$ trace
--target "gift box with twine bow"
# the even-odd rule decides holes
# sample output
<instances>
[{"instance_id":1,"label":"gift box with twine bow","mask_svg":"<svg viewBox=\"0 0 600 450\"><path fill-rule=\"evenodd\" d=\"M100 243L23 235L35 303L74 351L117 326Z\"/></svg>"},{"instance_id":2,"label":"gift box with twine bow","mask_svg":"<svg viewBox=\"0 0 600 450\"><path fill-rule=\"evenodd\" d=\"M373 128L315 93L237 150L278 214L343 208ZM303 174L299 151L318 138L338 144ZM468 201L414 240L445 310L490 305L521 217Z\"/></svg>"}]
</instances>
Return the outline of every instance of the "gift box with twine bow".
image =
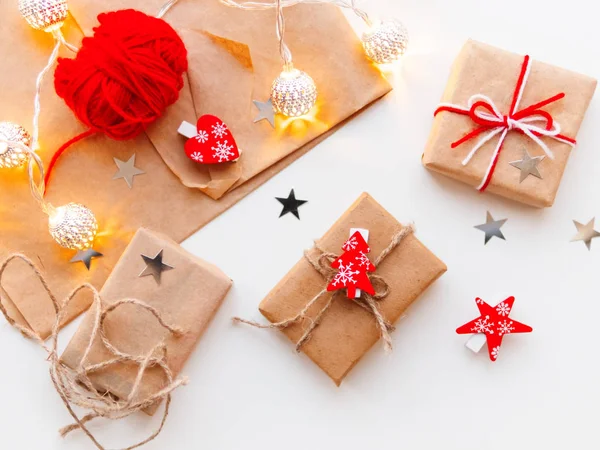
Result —
<instances>
[{"instance_id":1,"label":"gift box with twine bow","mask_svg":"<svg viewBox=\"0 0 600 450\"><path fill-rule=\"evenodd\" d=\"M271 323L284 326L269 325L260 327L279 327L295 345L321 368L338 386L349 372L376 342L382 339L385 347L389 349L392 343L390 334L394 324L414 301L436 280L446 271L446 265L416 238L413 226L404 226L370 196L365 193L356 201L302 259L297 263L260 304L260 311ZM336 271L331 269L331 263L341 252L341 248L348 239L350 230L357 228L369 230L370 257L377 268L371 277L375 291L372 296L362 291L361 298L348 299L344 290L328 291L327 287Z\"/></svg>"}]
</instances>

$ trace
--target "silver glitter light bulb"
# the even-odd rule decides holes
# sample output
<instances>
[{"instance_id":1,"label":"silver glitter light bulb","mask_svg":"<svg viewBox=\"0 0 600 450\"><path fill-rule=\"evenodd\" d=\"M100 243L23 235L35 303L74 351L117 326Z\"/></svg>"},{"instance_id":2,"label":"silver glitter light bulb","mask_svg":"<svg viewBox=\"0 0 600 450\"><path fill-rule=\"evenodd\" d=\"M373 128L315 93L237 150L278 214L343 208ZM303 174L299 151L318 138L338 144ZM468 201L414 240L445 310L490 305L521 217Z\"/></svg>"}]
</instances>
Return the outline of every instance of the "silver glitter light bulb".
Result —
<instances>
[{"instance_id":1,"label":"silver glitter light bulb","mask_svg":"<svg viewBox=\"0 0 600 450\"><path fill-rule=\"evenodd\" d=\"M69 203L69 204L59 207L50 213L49 218L49 232L57 243L63 247L74 250L84 250L91 247L95 238L98 228L96 219L92 211L83 205L76 203Z\"/></svg>"},{"instance_id":2,"label":"silver glitter light bulb","mask_svg":"<svg viewBox=\"0 0 600 450\"><path fill-rule=\"evenodd\" d=\"M0 168L13 168L21 166L26 163L29 157L28 153L17 147L14 147L4 142L0 142ZM10 122L0 122L0 138L7 141L16 142L20 143L26 146L30 146L31 138L28 132L20 125Z\"/></svg>"},{"instance_id":3,"label":"silver glitter light bulb","mask_svg":"<svg viewBox=\"0 0 600 450\"><path fill-rule=\"evenodd\" d=\"M408 31L404 25L397 21L388 21L375 24L367 31L363 34L362 38L363 46L368 57L377 64L388 64L396 61L406 52L409 41Z\"/></svg>"},{"instance_id":4,"label":"silver glitter light bulb","mask_svg":"<svg viewBox=\"0 0 600 450\"><path fill-rule=\"evenodd\" d=\"M317 96L317 88L312 78L306 73L294 68L286 69L274 80L271 90L271 98L275 111L289 117L297 117L306 114L312 109L316 102Z\"/></svg>"},{"instance_id":5,"label":"silver glitter light bulb","mask_svg":"<svg viewBox=\"0 0 600 450\"><path fill-rule=\"evenodd\" d=\"M38 30L42 30L48 32L52 32L58 29L62 26L68 15L69 10L67 0L19 0L18 5L20 13L24 17L31 27Z\"/></svg>"}]
</instances>

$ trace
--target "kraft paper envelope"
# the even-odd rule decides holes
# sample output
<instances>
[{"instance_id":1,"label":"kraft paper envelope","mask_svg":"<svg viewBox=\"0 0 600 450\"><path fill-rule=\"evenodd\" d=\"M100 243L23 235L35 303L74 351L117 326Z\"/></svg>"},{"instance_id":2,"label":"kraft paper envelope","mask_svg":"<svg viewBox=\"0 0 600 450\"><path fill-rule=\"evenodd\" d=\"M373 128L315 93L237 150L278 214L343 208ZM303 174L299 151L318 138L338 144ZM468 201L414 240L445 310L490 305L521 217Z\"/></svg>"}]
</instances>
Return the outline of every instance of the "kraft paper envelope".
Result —
<instances>
[{"instance_id":1,"label":"kraft paper envelope","mask_svg":"<svg viewBox=\"0 0 600 450\"><path fill-rule=\"evenodd\" d=\"M60 299L85 281L101 288L137 228L148 227L181 242L308 151L346 120L392 89L379 72L367 59L355 33L337 8L323 5L303 5L287 10L287 41L293 51L297 65L311 74L319 86L321 97L314 123L294 122L288 125L278 122L282 147L254 147L242 135L239 144L244 151L241 176L226 195L215 201L197 188L187 188L168 166L148 137L144 134L132 141L118 142L99 136L91 137L76 144L63 155L55 169L46 198L56 206L77 201L93 210L99 223L100 233L93 247L105 256L93 260L90 272L80 263L68 263L75 253L58 247L47 232L47 219L30 196L25 169L0 171L0 260L15 251L22 252L37 263L46 275L51 289ZM208 45L208 36L218 51L225 49L232 56L231 45L250 48L252 69L236 66L236 71L253 73L253 96L266 101L270 84L281 68L267 67L259 61L277 54L273 11L257 12L238 11L221 5L217 0L199 2L181 1L165 18L188 40L192 36ZM31 128L36 75L45 66L54 42L49 34L31 29L19 14L17 2L0 2L0 14L4 25L0 31L0 53L6 69L0 72L1 120L9 120ZM50 304L29 273L15 265L5 275L2 286L8 299L7 306L14 317L44 336L49 334L54 317ZM85 130L55 92L51 74L43 84L40 157L47 163L60 144ZM73 17L62 27L68 41L79 46L83 33L91 36L98 12L133 7L155 14L163 1L71 0L69 4ZM193 122L195 112L203 114L202 104L214 105L219 97L226 103L228 91L215 86L214 94L204 90L203 98L192 98L189 87L182 92L180 101L172 109L182 108L182 116L175 119ZM136 154L136 166L146 173L135 177L132 189L121 179L112 180L118 169L112 158L126 160ZM174 144L165 141L165 151L183 153L183 141L167 123L172 112L156 128ZM247 105L240 105L238 114L247 116L250 125L270 136L275 133L266 122L252 124L256 111L249 97ZM82 296L72 306L67 323L89 307L91 298ZM221 112L232 127L239 121L229 108ZM314 129L323 133L306 143L302 133L315 133ZM190 83L200 83L195 67L190 67ZM343 71L327 73L320 67L344 67ZM221 180L223 176L213 171L207 181ZM239 65L243 58L237 54L233 61ZM68 50L62 49L61 56L73 56ZM193 48L190 60L195 61Z\"/></svg>"}]
</instances>

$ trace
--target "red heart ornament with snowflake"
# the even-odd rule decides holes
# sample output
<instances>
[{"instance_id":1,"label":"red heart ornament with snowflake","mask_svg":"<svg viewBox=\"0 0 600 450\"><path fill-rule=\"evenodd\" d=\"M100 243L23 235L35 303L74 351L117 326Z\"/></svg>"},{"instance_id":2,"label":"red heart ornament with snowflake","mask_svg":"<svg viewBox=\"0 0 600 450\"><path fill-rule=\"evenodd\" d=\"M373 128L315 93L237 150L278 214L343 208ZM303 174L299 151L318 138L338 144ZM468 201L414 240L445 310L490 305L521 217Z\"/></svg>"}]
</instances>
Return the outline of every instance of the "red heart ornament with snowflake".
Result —
<instances>
[{"instance_id":1,"label":"red heart ornament with snowflake","mask_svg":"<svg viewBox=\"0 0 600 450\"><path fill-rule=\"evenodd\" d=\"M192 160L200 164L217 164L234 161L240 158L240 153L236 142L232 134L225 123L217 117L212 115L204 115L197 121L197 135L187 141L185 145L185 154Z\"/></svg>"}]
</instances>

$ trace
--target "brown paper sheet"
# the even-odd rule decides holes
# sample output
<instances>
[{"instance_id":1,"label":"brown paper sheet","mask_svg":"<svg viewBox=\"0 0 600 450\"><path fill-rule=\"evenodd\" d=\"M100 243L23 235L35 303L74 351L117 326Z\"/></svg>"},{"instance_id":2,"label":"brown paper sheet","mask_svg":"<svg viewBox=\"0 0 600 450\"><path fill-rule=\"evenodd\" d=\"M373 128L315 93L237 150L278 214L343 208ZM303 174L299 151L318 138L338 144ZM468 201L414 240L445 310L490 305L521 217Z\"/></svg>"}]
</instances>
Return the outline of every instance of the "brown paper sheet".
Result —
<instances>
[{"instance_id":1,"label":"brown paper sheet","mask_svg":"<svg viewBox=\"0 0 600 450\"><path fill-rule=\"evenodd\" d=\"M339 385L348 373L364 355L379 339L379 330L372 315L340 294L324 315L319 325L313 332L309 341L302 346L302 351ZM413 235L409 235L380 265L375 273L385 279L390 288L390 295L377 303L381 312L390 323L395 323L420 294L447 270L445 265ZM388 246L393 235L402 229L402 225L369 195L364 193L317 243L323 251L340 254L343 243L348 239L350 228L364 228L369 230L370 257L374 259ZM326 286L326 281L310 264L306 259L302 258L266 297L260 305L260 311L271 322L282 321L299 313L312 298ZM282 331L294 342L298 342L308 323L300 323ZM314 307L310 314L313 319L328 300L325 295Z\"/></svg>"},{"instance_id":2,"label":"brown paper sheet","mask_svg":"<svg viewBox=\"0 0 600 450\"><path fill-rule=\"evenodd\" d=\"M167 324L183 329L183 336L175 337L159 325L154 316L134 305L125 305L113 311L106 321L106 336L115 347L131 355L145 355L164 340L167 348L168 364L175 377L179 374L201 336L224 299L232 284L231 280L219 269L187 252L170 239L141 228L135 235L100 292L104 308L122 299L132 298L140 300L156 308ZM119 364L89 375L95 387L102 392L108 392L120 398L128 397L137 374L138 366L129 364ZM62 361L73 370L77 367L89 342L93 324L95 311L90 310L61 357ZM159 286L151 276L138 277L146 266L141 255L153 257L163 249L163 262L175 268L164 272ZM147 371L141 384L139 398L144 399L163 388L166 381L161 370L154 368ZM91 365L106 361L115 357L104 346L98 336L86 361ZM156 409L157 405L147 411L152 414Z\"/></svg>"},{"instance_id":3,"label":"brown paper sheet","mask_svg":"<svg viewBox=\"0 0 600 450\"><path fill-rule=\"evenodd\" d=\"M311 74L319 90L319 98L313 114L302 120L292 120L277 116L275 130L265 121L255 124L252 119L258 112L251 100L268 100L272 80L283 70L275 32L274 11L243 11L222 5L218 0L208 0L187 8L184 2L177 5L165 17L182 35L189 52L191 99L186 98L185 113L189 114L193 103L196 112L194 116L184 116L175 107L148 135L161 155L181 153L185 139L173 132L183 120L194 123L202 114L214 114L226 122L244 153L239 162L222 167L207 169L181 157L168 156L168 164L187 186L196 187L216 199L255 176L342 121L363 107L361 98L377 98L390 90L386 82L373 82L373 77L380 77L376 68L365 61L364 51L339 8L329 5L303 5L286 9L286 41L293 51L295 66ZM92 0L78 0L72 8L84 30L88 31L95 22L95 15L104 9L134 7L148 13L155 13L164 1L108 1L101 4Z\"/></svg>"},{"instance_id":4,"label":"brown paper sheet","mask_svg":"<svg viewBox=\"0 0 600 450\"><path fill-rule=\"evenodd\" d=\"M442 101L464 106L472 95L481 93L491 98L502 112L506 113L509 109L523 60L523 55L514 54L470 39L465 45L454 64ZM522 160L524 148L533 156L545 155L543 150L524 134L513 131L508 134L487 192L489 192L537 207L549 207L553 205L571 150L570 145L548 138L542 138L554 152L556 159L545 158L538 166L543 179L530 176L521 183L519 170L509 165L511 161ZM537 61L532 61L531 70L521 103L523 108L562 92L566 94L565 98L544 108L561 126L561 133L572 138L576 137L597 84L596 79ZM423 157L423 163L427 168L476 187L481 183L498 140L494 138L484 146L468 165L463 166L461 162L482 137L477 137L454 149L449 145L477 127L469 117L443 112L436 116Z\"/></svg>"},{"instance_id":5,"label":"brown paper sheet","mask_svg":"<svg viewBox=\"0 0 600 450\"><path fill-rule=\"evenodd\" d=\"M0 260L15 251L23 253L35 261L46 274L51 288L58 298L63 298L74 288L85 282L101 287L136 230L143 226L166 234L179 242L185 239L308 151L354 114L389 91L390 86L366 59L357 38L340 12L334 8L318 5L289 9L288 42L293 48L297 64L314 75L320 73L319 85L322 101L317 117L332 117L328 110L341 111L336 122L327 123L327 131L284 157L278 155L267 162L256 162L251 155L242 163L247 171L258 174L217 201L197 190L186 187L169 168L146 136L127 142L117 142L98 136L80 142L63 155L54 172L47 194L47 199L57 206L73 201L82 203L91 208L97 216L101 232L94 247L105 256L92 262L92 270L88 272L82 264L69 264L74 252L62 249L52 240L47 230L47 219L31 198L24 169L0 172ZM47 61L54 44L50 35L31 29L20 15L16 2L0 2L0 16L4 18L0 34L0 53L7 69L0 73L0 92L2 96L2 112L0 120L8 120L30 127L36 76ZM181 2L165 18L179 30L201 29L254 48L258 46L268 55L277 54L277 42L274 36L274 20L271 14L236 11L220 5L217 0L199 2ZM32 285L30 273L14 268L5 277L2 288L8 293L7 306L23 324L30 323L39 335L48 336L55 317L41 290ZM60 145L83 130L71 112L55 94L50 75L43 86L40 155L46 163ZM149 13L157 12L163 1L71 0L69 4L73 15L89 36L100 11L136 6ZM136 165L147 173L135 178L133 189L129 189L123 180L111 180L117 170L112 157L126 160L136 153ZM189 90L173 108L182 108L183 116L175 119L193 121L194 103ZM339 58L347 69L342 74L332 73L327 77L318 67ZM67 40L79 45L82 34L74 20L69 20L64 28ZM66 323L89 307L91 298L83 296L73 303ZM255 79L264 79L266 92L274 74L260 73L253 69ZM318 52L309 46L314 38L331 46ZM183 142L175 138L177 146L164 148L173 153L183 152ZM165 125L161 133L176 135L176 128ZM336 89L328 91L329 84L345 88L343 96ZM250 120L256 115L249 103L246 112ZM296 9L302 14L303 22L293 20ZM303 41L308 26L311 30L311 41ZM215 89L214 96L226 97L227 92ZM292 123L287 129L296 129L304 123ZM210 174L209 181L218 179L219 174ZM70 51L62 49L62 56L71 56ZM254 126L270 128L268 124L261 123ZM252 54L253 64L261 57Z\"/></svg>"}]
</instances>

